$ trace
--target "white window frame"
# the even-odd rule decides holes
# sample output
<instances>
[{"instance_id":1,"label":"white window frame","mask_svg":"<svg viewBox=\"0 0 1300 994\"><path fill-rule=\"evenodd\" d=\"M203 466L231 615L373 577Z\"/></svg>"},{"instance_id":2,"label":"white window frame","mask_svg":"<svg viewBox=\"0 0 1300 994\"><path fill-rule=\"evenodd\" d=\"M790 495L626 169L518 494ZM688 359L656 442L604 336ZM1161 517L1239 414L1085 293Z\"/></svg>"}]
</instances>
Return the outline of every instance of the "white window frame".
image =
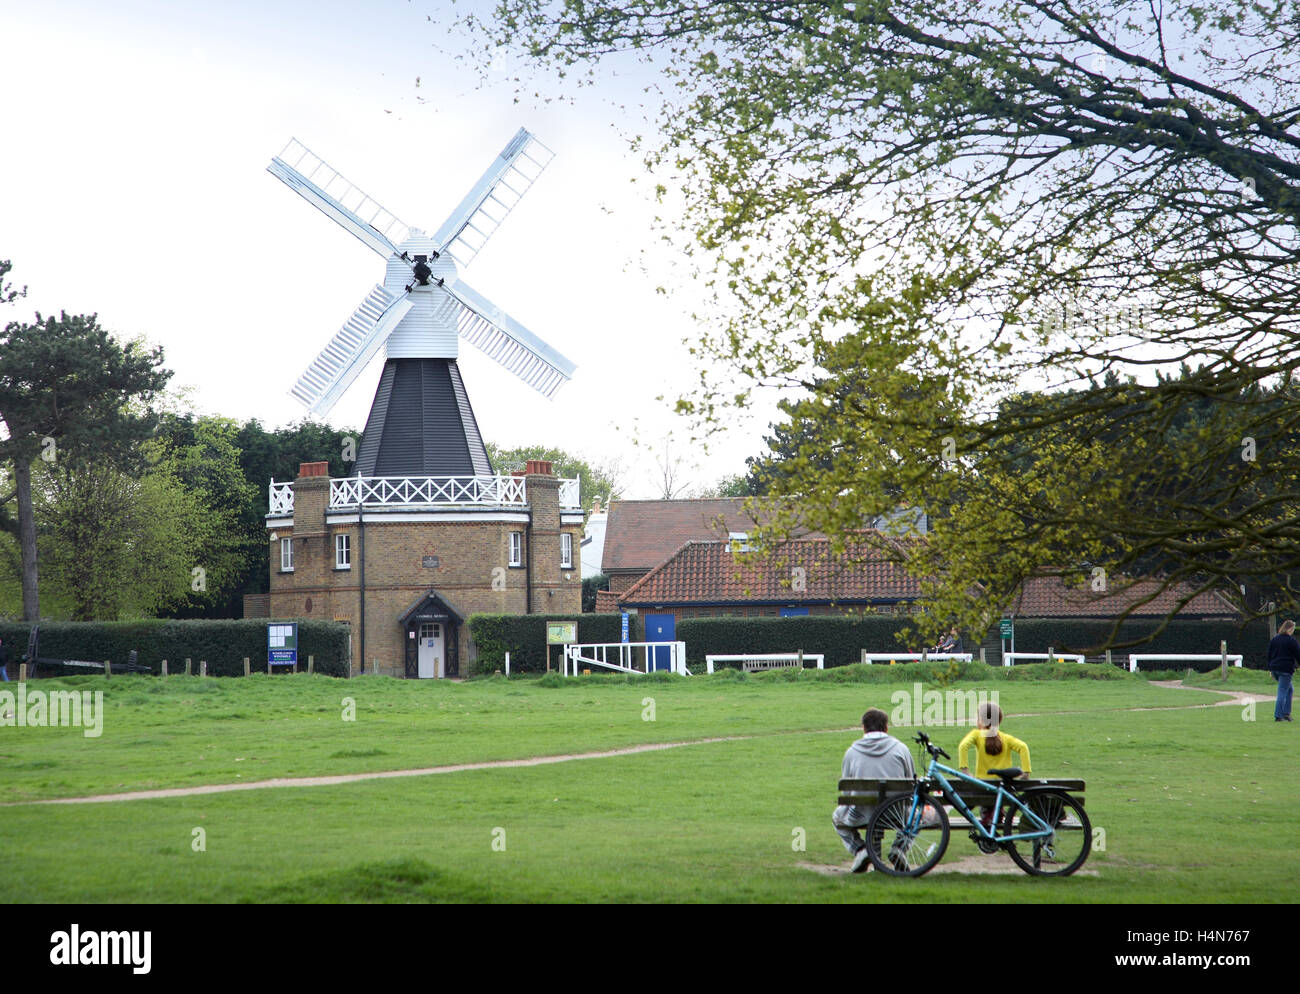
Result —
<instances>
[{"instance_id":1,"label":"white window frame","mask_svg":"<svg viewBox=\"0 0 1300 994\"><path fill-rule=\"evenodd\" d=\"M566 569L573 569L573 536L569 533L562 533L560 537L561 546L560 559L561 568Z\"/></svg>"},{"instance_id":2,"label":"white window frame","mask_svg":"<svg viewBox=\"0 0 1300 994\"><path fill-rule=\"evenodd\" d=\"M513 531L509 533L509 566L514 567L521 567L523 564L523 532Z\"/></svg>"},{"instance_id":3,"label":"white window frame","mask_svg":"<svg viewBox=\"0 0 1300 994\"><path fill-rule=\"evenodd\" d=\"M294 572L292 538L281 538L280 543L281 565L280 572Z\"/></svg>"},{"instance_id":4,"label":"white window frame","mask_svg":"<svg viewBox=\"0 0 1300 994\"><path fill-rule=\"evenodd\" d=\"M351 566L350 551L350 535L346 533L337 533L335 536L335 552L336 556L335 567L336 570L350 570Z\"/></svg>"}]
</instances>

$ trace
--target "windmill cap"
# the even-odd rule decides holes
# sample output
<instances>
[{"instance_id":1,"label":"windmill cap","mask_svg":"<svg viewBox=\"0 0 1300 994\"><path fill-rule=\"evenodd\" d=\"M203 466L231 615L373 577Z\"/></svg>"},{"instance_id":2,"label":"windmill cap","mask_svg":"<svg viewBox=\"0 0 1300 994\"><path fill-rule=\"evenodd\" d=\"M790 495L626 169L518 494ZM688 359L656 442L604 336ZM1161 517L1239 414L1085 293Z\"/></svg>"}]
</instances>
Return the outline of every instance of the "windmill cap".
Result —
<instances>
[{"instance_id":1,"label":"windmill cap","mask_svg":"<svg viewBox=\"0 0 1300 994\"><path fill-rule=\"evenodd\" d=\"M435 250L434 240L422 230L417 228L409 228L408 237L397 247L410 255L421 254L432 255Z\"/></svg>"}]
</instances>

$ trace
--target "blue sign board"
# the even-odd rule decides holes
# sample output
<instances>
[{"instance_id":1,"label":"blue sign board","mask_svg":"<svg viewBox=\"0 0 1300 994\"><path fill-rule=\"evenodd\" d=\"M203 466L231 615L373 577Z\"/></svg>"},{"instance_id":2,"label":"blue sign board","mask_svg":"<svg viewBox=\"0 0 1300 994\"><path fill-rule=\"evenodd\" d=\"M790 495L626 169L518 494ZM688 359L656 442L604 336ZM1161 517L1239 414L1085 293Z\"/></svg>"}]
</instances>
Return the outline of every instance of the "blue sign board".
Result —
<instances>
[{"instance_id":1,"label":"blue sign board","mask_svg":"<svg viewBox=\"0 0 1300 994\"><path fill-rule=\"evenodd\" d=\"M623 612L621 616L621 643L627 643L630 641L629 636L629 615L627 612Z\"/></svg>"},{"instance_id":2,"label":"blue sign board","mask_svg":"<svg viewBox=\"0 0 1300 994\"><path fill-rule=\"evenodd\" d=\"M298 660L297 649L297 623L270 623L268 627L268 666L296 666Z\"/></svg>"}]
</instances>

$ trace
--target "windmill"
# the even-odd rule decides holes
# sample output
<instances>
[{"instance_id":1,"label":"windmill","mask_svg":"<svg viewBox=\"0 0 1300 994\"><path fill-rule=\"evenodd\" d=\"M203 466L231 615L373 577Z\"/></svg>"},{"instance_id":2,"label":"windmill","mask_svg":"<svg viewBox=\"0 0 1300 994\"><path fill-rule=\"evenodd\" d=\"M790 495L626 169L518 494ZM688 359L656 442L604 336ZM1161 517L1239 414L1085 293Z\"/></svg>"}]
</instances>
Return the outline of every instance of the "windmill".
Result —
<instances>
[{"instance_id":1,"label":"windmill","mask_svg":"<svg viewBox=\"0 0 1300 994\"><path fill-rule=\"evenodd\" d=\"M522 127L433 236L403 223L295 139L270 164L267 170L386 260L386 274L296 382L290 393L315 414L327 413L384 345L387 357L354 467L360 476L468 476L492 473L457 363L459 338L464 337L531 387L549 397L574 373L575 365L463 281L459 276L552 159L554 154Z\"/></svg>"}]
</instances>

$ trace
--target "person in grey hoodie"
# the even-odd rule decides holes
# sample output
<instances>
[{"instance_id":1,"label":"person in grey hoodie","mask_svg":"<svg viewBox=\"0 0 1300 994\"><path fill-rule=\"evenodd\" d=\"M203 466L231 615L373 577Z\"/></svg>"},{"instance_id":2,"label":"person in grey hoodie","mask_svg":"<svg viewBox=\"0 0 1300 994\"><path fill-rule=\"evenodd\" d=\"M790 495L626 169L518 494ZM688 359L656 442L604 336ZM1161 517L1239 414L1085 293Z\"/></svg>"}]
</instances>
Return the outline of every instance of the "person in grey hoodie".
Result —
<instances>
[{"instance_id":1,"label":"person in grey hoodie","mask_svg":"<svg viewBox=\"0 0 1300 994\"><path fill-rule=\"evenodd\" d=\"M870 708L862 716L864 735L850 746L843 757L842 779L912 779L915 775L911 753L903 743L888 734L888 716L882 709ZM852 872L864 872L871 867L867 846L857 830L867 825L874 811L874 806L838 806L833 813L832 822L846 848L853 857Z\"/></svg>"}]
</instances>

